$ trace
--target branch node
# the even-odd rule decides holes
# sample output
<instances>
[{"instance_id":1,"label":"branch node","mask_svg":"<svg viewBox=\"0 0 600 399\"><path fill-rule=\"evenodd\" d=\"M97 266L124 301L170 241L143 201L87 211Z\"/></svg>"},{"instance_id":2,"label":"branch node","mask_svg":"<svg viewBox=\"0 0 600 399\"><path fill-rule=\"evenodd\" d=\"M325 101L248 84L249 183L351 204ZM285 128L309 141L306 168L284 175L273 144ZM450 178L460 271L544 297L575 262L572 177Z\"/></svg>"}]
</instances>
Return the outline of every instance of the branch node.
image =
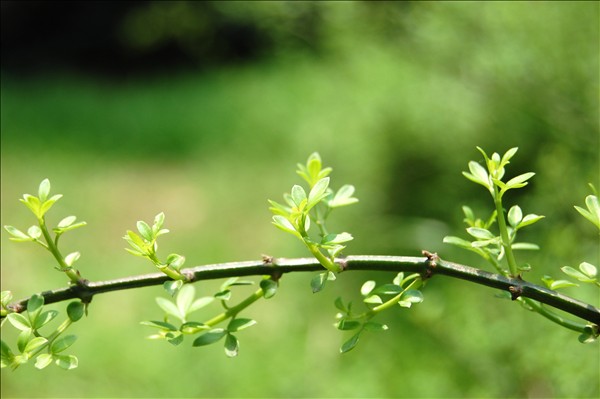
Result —
<instances>
[{"instance_id":1,"label":"branch node","mask_svg":"<svg viewBox=\"0 0 600 399\"><path fill-rule=\"evenodd\" d=\"M441 261L440 260L440 258L436 253L432 253L428 251L424 250L423 249L422 254L426 257L428 261L428 265L425 269L421 275L423 280L426 280L432 277L434 270L437 266L437 262Z\"/></svg>"},{"instance_id":2,"label":"branch node","mask_svg":"<svg viewBox=\"0 0 600 399\"><path fill-rule=\"evenodd\" d=\"M520 297L523 293L523 288L520 286L509 286L508 289L511 295L511 300L513 300L513 301Z\"/></svg>"},{"instance_id":3,"label":"branch node","mask_svg":"<svg viewBox=\"0 0 600 399\"><path fill-rule=\"evenodd\" d=\"M261 255L263 264L267 266L272 266L276 265L275 260L275 258L269 255L263 254Z\"/></svg>"},{"instance_id":4,"label":"branch node","mask_svg":"<svg viewBox=\"0 0 600 399\"><path fill-rule=\"evenodd\" d=\"M344 258L339 258L337 261L337 262L340 267L340 273L346 270L347 270L348 266L347 260Z\"/></svg>"}]
</instances>

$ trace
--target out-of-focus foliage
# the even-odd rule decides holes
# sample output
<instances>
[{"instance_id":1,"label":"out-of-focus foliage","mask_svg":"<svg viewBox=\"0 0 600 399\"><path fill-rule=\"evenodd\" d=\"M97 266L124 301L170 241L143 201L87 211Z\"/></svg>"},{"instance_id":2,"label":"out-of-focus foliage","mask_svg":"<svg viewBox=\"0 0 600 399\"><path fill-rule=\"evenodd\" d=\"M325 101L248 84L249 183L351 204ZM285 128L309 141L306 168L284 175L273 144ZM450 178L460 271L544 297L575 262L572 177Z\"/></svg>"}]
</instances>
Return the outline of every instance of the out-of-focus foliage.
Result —
<instances>
[{"instance_id":1,"label":"out-of-focus foliage","mask_svg":"<svg viewBox=\"0 0 600 399\"><path fill-rule=\"evenodd\" d=\"M78 267L92 281L152 271L123 252L122 234L138 220L147 220L164 210L172 231L163 245L185 255L189 265L260 257L260 253L288 257L305 255L300 245L281 237L269 222L266 198L278 198L295 179L290 168L315 150L335 168L337 180L354 184L360 203L348 209L338 228L353 232L352 253L419 255L421 249L436 251L444 258L469 263L477 260L441 243L443 236L462 232L461 205L469 204L477 214L490 214L487 196L460 175L478 146L501 153L517 145L519 154L510 165L515 176L528 171L537 172L527 188L506 194L505 207L518 203L525 214L542 214L547 217L523 233L524 240L540 243L541 250L520 258L536 267L524 278L539 282L543 274L558 276L564 265L599 264L597 231L573 209L588 195L587 182L598 185L600 132L598 127L599 7L596 2L134 2L120 8L113 3L51 3L29 3L16 19L16 3L2 2L2 224L19 224L27 215L15 199L45 177L74 201L56 204L60 214L77 214L89 225L61 244L81 251ZM322 293L311 295L308 276L285 276L276 297L253 310L257 325L246 333L238 359L224 359L220 348L174 348L140 340L148 331L137 322L156 318L153 289L98 296L90 306L90 317L77 324L79 368L68 375L49 369L42 379L34 370L2 371L2 396L56 396L369 397L470 397L543 396L598 397L598 347L580 345L571 334L509 302L495 299L491 291L441 278L430 281L424 290L425 302L409 314L389 312L383 321L391 329L384 336L368 337L353 352L339 356L340 338L333 326L334 298L357 290L363 280L388 281L390 275L342 275ZM64 284L53 269L45 273L46 255L13 244L2 234L2 289L13 289L17 298ZM10 19L30 28L11 46ZM222 282L197 284L199 295L204 295ZM50 23L56 14L77 23ZM583 299L594 302L598 293L589 289ZM6 51L28 57L5 57ZM173 378L194 383L173 384Z\"/></svg>"}]
</instances>

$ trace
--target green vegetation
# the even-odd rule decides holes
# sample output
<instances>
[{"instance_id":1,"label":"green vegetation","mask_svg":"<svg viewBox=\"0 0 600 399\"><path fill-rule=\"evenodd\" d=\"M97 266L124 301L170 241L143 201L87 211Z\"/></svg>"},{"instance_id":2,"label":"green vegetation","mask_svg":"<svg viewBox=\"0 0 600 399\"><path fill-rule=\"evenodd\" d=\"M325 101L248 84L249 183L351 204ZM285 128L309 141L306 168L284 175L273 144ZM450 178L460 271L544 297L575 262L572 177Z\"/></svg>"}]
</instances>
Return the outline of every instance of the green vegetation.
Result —
<instances>
[{"instance_id":1,"label":"green vegetation","mask_svg":"<svg viewBox=\"0 0 600 399\"><path fill-rule=\"evenodd\" d=\"M316 150L336 168L335 181L353 183L361 202L334 213L327 226L332 231L350 231L354 239L347 253L420 255L421 248L439 253L442 258L482 267L488 263L475 253L442 243L443 236L458 235L462 205L467 203L473 215L490 214L489 196L459 176L475 145L503 152L518 145L520 154L510 164L515 176L536 171L526 190L511 190L502 200L506 212L518 204L524 218L532 213L546 216L535 225L518 231L520 241L536 243L542 250L518 252L517 267L533 265L524 275L528 281L570 281L581 286L560 289L589 303L596 303L597 288L579 277L594 279L587 264L600 265L597 230L572 207L587 209L588 181L599 187L598 70L598 4L593 2L411 3L409 7L332 2L322 6L322 50L314 54L289 49L259 61L202 71L113 79L63 72L24 78L11 73L2 73L1 224L18 224L30 211L14 200L46 176L73 202L57 201L46 222L57 227L61 215L75 214L89 226L59 238L65 254L82 253L76 264L92 282L148 272L147 260L123 252L123 232L164 210L172 233L160 237L162 250L186 255L186 266L259 258L261 254L290 257L306 256L305 245L284 236L269 224L265 198L277 199L294 176L289 165ZM68 372L49 366L41 373L33 367L2 370L2 397L189 397L524 397L599 397L597 344L581 345L570 330L556 328L544 318L516 310L513 302L494 299L492 291L453 279L430 279L424 292L426 302L410 309L381 312L376 322L389 327L385 333L372 332L352 351L340 356L337 349L349 339L331 326L335 300L342 307L365 300L359 289L366 280L388 285L397 274L358 272L344 274L318 294L310 295L310 277L300 273L286 276L274 300L256 302L242 317L259 323L234 335L242 341L241 354L233 360L223 355L223 345L192 348L139 340L155 328L136 323L157 318L156 296L165 296L162 287L125 291L94 298L92 316L71 325L68 334L80 337L66 352L78 354L79 367ZM2 231L2 290L12 289L16 298L64 285L66 279L50 267L47 251L8 242L10 235ZM223 281L195 284L197 299L221 292ZM238 286L232 293L233 304L256 293L256 286ZM56 319L40 328L42 337L51 338ZM19 333L3 332L3 341L16 342ZM62 310L59 305L45 304L42 311Z\"/></svg>"}]
</instances>

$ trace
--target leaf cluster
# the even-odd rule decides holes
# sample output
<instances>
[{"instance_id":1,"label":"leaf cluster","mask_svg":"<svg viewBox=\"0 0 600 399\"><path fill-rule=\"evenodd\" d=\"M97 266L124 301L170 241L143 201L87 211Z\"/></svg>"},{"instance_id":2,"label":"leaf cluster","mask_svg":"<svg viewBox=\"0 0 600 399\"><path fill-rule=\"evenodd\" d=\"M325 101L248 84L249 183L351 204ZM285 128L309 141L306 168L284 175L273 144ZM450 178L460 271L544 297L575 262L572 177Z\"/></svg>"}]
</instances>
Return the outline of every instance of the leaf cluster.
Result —
<instances>
[{"instance_id":1,"label":"leaf cluster","mask_svg":"<svg viewBox=\"0 0 600 399\"><path fill-rule=\"evenodd\" d=\"M358 199L353 196L355 189L353 185L345 185L336 191L330 188L330 180L328 176L333 170L329 167L323 168L319 154L315 152L308 157L306 164L298 164L297 174L308 183L308 191L299 185L294 185L289 193L284 194L284 205L270 199L270 210L273 214L272 223L278 228L293 235L304 243L310 251L328 271L335 273L341 271L340 266L335 263L335 259L345 247L345 244L353 239L352 235L346 232L338 233L329 233L326 224L327 218L334 209L356 203ZM312 225L317 225L319 231L317 237L311 237L309 233ZM322 281L330 280L331 276L325 275ZM315 291L315 284L312 289Z\"/></svg>"},{"instance_id":2,"label":"leaf cluster","mask_svg":"<svg viewBox=\"0 0 600 399\"><path fill-rule=\"evenodd\" d=\"M80 320L84 313L84 304L78 301L70 303L67 308L68 319L64 322L50 334L45 335L39 330L56 318L59 312L55 310L44 310L44 297L40 295L33 295L27 303L27 311L23 313L9 313L3 323L7 320L14 327L20 331L17 340L18 354L14 353L6 342L1 341L1 368L10 367L14 369L35 358L35 368L42 369L53 363L66 370L78 367L78 360L76 356L63 354L78 338L74 335L61 335L71 323ZM10 291L4 291L2 295L2 303L4 308L12 298Z\"/></svg>"},{"instance_id":3,"label":"leaf cluster","mask_svg":"<svg viewBox=\"0 0 600 399\"><path fill-rule=\"evenodd\" d=\"M341 354L350 351L357 345L362 334L366 331L385 331L389 329L387 325L371 321L373 317L380 312L397 305L403 308L411 308L413 304L420 303L424 300L422 292L418 289L422 284L421 276L416 273L405 276L403 272L399 272L391 283L382 284L378 286L374 280L368 280L361 286L360 291L362 302L367 306L367 311L355 315L351 302L345 303L340 296L335 301L335 306L340 312L336 314L337 322L333 325L340 331L354 331L353 335L343 343L340 349Z\"/></svg>"}]
</instances>

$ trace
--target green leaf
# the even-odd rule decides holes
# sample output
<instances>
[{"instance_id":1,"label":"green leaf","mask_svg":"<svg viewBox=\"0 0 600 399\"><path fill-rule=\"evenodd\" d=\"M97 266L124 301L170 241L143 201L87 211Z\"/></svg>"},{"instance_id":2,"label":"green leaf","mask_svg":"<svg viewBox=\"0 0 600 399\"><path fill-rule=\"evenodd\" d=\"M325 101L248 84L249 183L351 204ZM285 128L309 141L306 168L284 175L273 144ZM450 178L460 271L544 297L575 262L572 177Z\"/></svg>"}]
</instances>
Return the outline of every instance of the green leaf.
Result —
<instances>
[{"instance_id":1,"label":"green leaf","mask_svg":"<svg viewBox=\"0 0 600 399\"><path fill-rule=\"evenodd\" d=\"M239 349L239 342L237 338L232 334L227 334L226 337L224 347L225 352L228 357L234 357L238 355Z\"/></svg>"},{"instance_id":2,"label":"green leaf","mask_svg":"<svg viewBox=\"0 0 600 399\"><path fill-rule=\"evenodd\" d=\"M79 301L72 301L67 307L67 312L68 316L71 321L75 322L81 319L83 316L85 312L85 305L83 302Z\"/></svg>"},{"instance_id":3,"label":"green leaf","mask_svg":"<svg viewBox=\"0 0 600 399\"><path fill-rule=\"evenodd\" d=\"M518 225L517 228L521 228L532 224L544 218L544 216L533 214L527 214Z\"/></svg>"},{"instance_id":4,"label":"green leaf","mask_svg":"<svg viewBox=\"0 0 600 399\"><path fill-rule=\"evenodd\" d=\"M394 284L383 284L372 291L373 294L384 295L396 295L401 292L403 290L401 286Z\"/></svg>"},{"instance_id":5,"label":"green leaf","mask_svg":"<svg viewBox=\"0 0 600 399\"><path fill-rule=\"evenodd\" d=\"M578 286L578 285L570 281L566 280L555 280L550 283L548 287L552 290L555 290L563 288L572 287Z\"/></svg>"},{"instance_id":6,"label":"green leaf","mask_svg":"<svg viewBox=\"0 0 600 399\"><path fill-rule=\"evenodd\" d=\"M528 180L536 174L532 172L528 172L515 177L506 182L506 187L504 191L515 188L519 188L523 187L528 184L527 181Z\"/></svg>"},{"instance_id":7,"label":"green leaf","mask_svg":"<svg viewBox=\"0 0 600 399\"><path fill-rule=\"evenodd\" d=\"M357 344L359 340L360 335L360 331L354 335L341 346L340 351L341 353L345 353L353 349Z\"/></svg>"},{"instance_id":8,"label":"green leaf","mask_svg":"<svg viewBox=\"0 0 600 399\"><path fill-rule=\"evenodd\" d=\"M193 285L185 284L179 291L176 298L176 303L179 315L184 318L187 317L188 311L192 304L194 300L195 294L195 289Z\"/></svg>"},{"instance_id":9,"label":"green leaf","mask_svg":"<svg viewBox=\"0 0 600 399\"><path fill-rule=\"evenodd\" d=\"M64 260L66 265L68 266L72 266L80 257L82 255L78 252L74 252L67 255Z\"/></svg>"},{"instance_id":10,"label":"green leaf","mask_svg":"<svg viewBox=\"0 0 600 399\"><path fill-rule=\"evenodd\" d=\"M31 238L36 239L37 239L42 236L42 232L39 226L35 225L34 225L29 228L27 233Z\"/></svg>"},{"instance_id":11,"label":"green leaf","mask_svg":"<svg viewBox=\"0 0 600 399\"><path fill-rule=\"evenodd\" d=\"M7 225L3 227L9 234L13 236L13 237L9 238L14 241L21 242L30 241L34 240L30 236L24 233L18 229L12 226L8 225Z\"/></svg>"},{"instance_id":12,"label":"green leaf","mask_svg":"<svg viewBox=\"0 0 600 399\"><path fill-rule=\"evenodd\" d=\"M517 205L515 205L509 209L508 216L508 220L509 224L513 227L517 227L522 220L523 216L521 208Z\"/></svg>"},{"instance_id":13,"label":"green leaf","mask_svg":"<svg viewBox=\"0 0 600 399\"><path fill-rule=\"evenodd\" d=\"M57 227L61 229L64 228L71 226L75 221L76 220L76 216L68 216L64 218L58 223Z\"/></svg>"},{"instance_id":14,"label":"green leaf","mask_svg":"<svg viewBox=\"0 0 600 399\"><path fill-rule=\"evenodd\" d=\"M54 228L53 230L57 233L61 234L67 231L73 230L77 228L82 227L87 225L87 223L82 221L78 223L72 224L68 226L60 228Z\"/></svg>"},{"instance_id":15,"label":"green leaf","mask_svg":"<svg viewBox=\"0 0 600 399\"><path fill-rule=\"evenodd\" d=\"M52 354L45 353L37 356L35 364L35 367L40 370L45 368L46 367L51 364L54 359L52 355Z\"/></svg>"},{"instance_id":16,"label":"green leaf","mask_svg":"<svg viewBox=\"0 0 600 399\"><path fill-rule=\"evenodd\" d=\"M61 352L65 350L69 347L76 341L77 337L78 336L72 335L68 335L61 337L54 341L52 344L50 349L52 353L56 354Z\"/></svg>"},{"instance_id":17,"label":"green leaf","mask_svg":"<svg viewBox=\"0 0 600 399\"><path fill-rule=\"evenodd\" d=\"M290 233L301 239L302 239L301 235L298 232L292 223L282 215L274 215L272 218L272 222L274 225L282 230Z\"/></svg>"},{"instance_id":18,"label":"green leaf","mask_svg":"<svg viewBox=\"0 0 600 399\"><path fill-rule=\"evenodd\" d=\"M41 217L47 213L47 211L62 197L61 193L53 196L49 199L43 202L40 208L38 217Z\"/></svg>"},{"instance_id":19,"label":"green leaf","mask_svg":"<svg viewBox=\"0 0 600 399\"><path fill-rule=\"evenodd\" d=\"M146 222L142 221L138 221L136 225L138 230L141 235L146 241L151 242L154 240L154 235L151 228L150 227Z\"/></svg>"},{"instance_id":20,"label":"green leaf","mask_svg":"<svg viewBox=\"0 0 600 399\"><path fill-rule=\"evenodd\" d=\"M345 185L340 188L332 199L328 203L329 208L333 208L350 205L358 202L358 199L353 197L352 196L355 190L354 186L350 185Z\"/></svg>"},{"instance_id":21,"label":"green leaf","mask_svg":"<svg viewBox=\"0 0 600 399\"><path fill-rule=\"evenodd\" d=\"M31 297L27 303L27 310L30 315L30 317L34 315L35 313L39 313L41 311L44 304L44 297L38 294L36 294L32 296Z\"/></svg>"},{"instance_id":22,"label":"green leaf","mask_svg":"<svg viewBox=\"0 0 600 399\"><path fill-rule=\"evenodd\" d=\"M302 187L298 185L294 185L291 190L291 195L294 202L298 208L301 208L303 201L307 200L307 196L306 193Z\"/></svg>"},{"instance_id":23,"label":"green leaf","mask_svg":"<svg viewBox=\"0 0 600 399\"><path fill-rule=\"evenodd\" d=\"M152 231L154 236L157 236L162 227L164 223L165 218L165 214L162 212L158 214L157 214L154 219L154 223L152 227Z\"/></svg>"},{"instance_id":24,"label":"green leaf","mask_svg":"<svg viewBox=\"0 0 600 399\"><path fill-rule=\"evenodd\" d=\"M70 355L66 356L62 355L60 356L55 356L56 360L56 364L61 368L66 370L70 370L78 367L78 361L77 357L73 355Z\"/></svg>"},{"instance_id":25,"label":"green leaf","mask_svg":"<svg viewBox=\"0 0 600 399\"><path fill-rule=\"evenodd\" d=\"M181 280L171 280L163 283L163 287L167 292L167 293L173 297L183 285L185 283Z\"/></svg>"},{"instance_id":26,"label":"green leaf","mask_svg":"<svg viewBox=\"0 0 600 399\"><path fill-rule=\"evenodd\" d=\"M397 303L402 307L410 308L413 304L422 302L424 299L422 294L420 291L411 289L412 290L407 290L402 296L400 301Z\"/></svg>"},{"instance_id":27,"label":"green leaf","mask_svg":"<svg viewBox=\"0 0 600 399\"><path fill-rule=\"evenodd\" d=\"M597 268L593 265L587 262L582 262L579 266L580 271L585 275L591 279L595 279L597 275Z\"/></svg>"},{"instance_id":28,"label":"green leaf","mask_svg":"<svg viewBox=\"0 0 600 399\"><path fill-rule=\"evenodd\" d=\"M42 313L37 317L36 317L34 322L33 323L33 327L34 329L38 329L42 327L48 323L56 317L59 313L58 311L54 310L49 310Z\"/></svg>"},{"instance_id":29,"label":"green leaf","mask_svg":"<svg viewBox=\"0 0 600 399\"><path fill-rule=\"evenodd\" d=\"M341 297L337 297L335 301L334 302L334 306L339 310L345 313L349 313L348 310L349 309L345 306Z\"/></svg>"},{"instance_id":30,"label":"green leaf","mask_svg":"<svg viewBox=\"0 0 600 399\"><path fill-rule=\"evenodd\" d=\"M319 180L314 186L311 190L308 196L307 209L308 210L315 206L319 202L327 195L326 192L330 180L328 176Z\"/></svg>"},{"instance_id":31,"label":"green leaf","mask_svg":"<svg viewBox=\"0 0 600 399\"><path fill-rule=\"evenodd\" d=\"M46 201L47 198L49 194L51 186L49 180L50 179L45 178L40 184L38 190L38 196L41 201Z\"/></svg>"},{"instance_id":32,"label":"green leaf","mask_svg":"<svg viewBox=\"0 0 600 399\"><path fill-rule=\"evenodd\" d=\"M310 285L311 283L311 288L313 293L317 293L323 289L325 285L327 280L327 276L328 272L323 272L314 276L311 280Z\"/></svg>"},{"instance_id":33,"label":"green leaf","mask_svg":"<svg viewBox=\"0 0 600 399\"><path fill-rule=\"evenodd\" d=\"M474 237L478 239L485 240L490 240L495 238L494 234L488 230L486 229L474 227L471 227L466 229L469 234Z\"/></svg>"},{"instance_id":34,"label":"green leaf","mask_svg":"<svg viewBox=\"0 0 600 399\"><path fill-rule=\"evenodd\" d=\"M206 297L202 297L195 300L189 308L188 310L188 314L189 314L204 307L208 305L214 301L215 297L211 297L207 296Z\"/></svg>"},{"instance_id":35,"label":"green leaf","mask_svg":"<svg viewBox=\"0 0 600 399\"><path fill-rule=\"evenodd\" d=\"M443 238L443 242L449 244L455 245L466 249L471 249L471 242L454 236L447 236Z\"/></svg>"},{"instance_id":36,"label":"green leaf","mask_svg":"<svg viewBox=\"0 0 600 399\"><path fill-rule=\"evenodd\" d=\"M167 258L167 264L174 269L178 271L179 271L185 262L185 257L177 254L170 254Z\"/></svg>"},{"instance_id":37,"label":"green leaf","mask_svg":"<svg viewBox=\"0 0 600 399\"><path fill-rule=\"evenodd\" d=\"M42 337L35 337L28 342L23 351L25 353L30 353L34 351L40 347L46 344L48 341L46 338Z\"/></svg>"},{"instance_id":38,"label":"green leaf","mask_svg":"<svg viewBox=\"0 0 600 399\"><path fill-rule=\"evenodd\" d=\"M29 194L24 194L22 199L19 200L33 212L36 217L40 218L40 210L41 204L40 200L36 197Z\"/></svg>"},{"instance_id":39,"label":"green leaf","mask_svg":"<svg viewBox=\"0 0 600 399\"><path fill-rule=\"evenodd\" d=\"M162 321L143 321L139 324L143 325L161 329L172 331L178 331L178 328L174 325L170 323Z\"/></svg>"},{"instance_id":40,"label":"green leaf","mask_svg":"<svg viewBox=\"0 0 600 399\"><path fill-rule=\"evenodd\" d=\"M278 282L275 281L271 279L263 279L260 283L260 287L263 291L263 296L265 299L269 299L273 297L275 295L278 288Z\"/></svg>"},{"instance_id":41,"label":"green leaf","mask_svg":"<svg viewBox=\"0 0 600 399\"><path fill-rule=\"evenodd\" d=\"M362 325L359 321L343 319L338 322L335 325L337 329L345 331L348 330L353 330L358 328Z\"/></svg>"},{"instance_id":42,"label":"green leaf","mask_svg":"<svg viewBox=\"0 0 600 399\"><path fill-rule=\"evenodd\" d=\"M22 353L24 352L27 345L32 338L34 338L33 331L30 329L26 330L24 330L20 332L17 338L17 346L18 350Z\"/></svg>"},{"instance_id":43,"label":"green leaf","mask_svg":"<svg viewBox=\"0 0 600 399\"><path fill-rule=\"evenodd\" d=\"M7 316L8 321L16 328L22 331L30 331L32 327L28 318L23 315L19 313L9 313Z\"/></svg>"},{"instance_id":44,"label":"green leaf","mask_svg":"<svg viewBox=\"0 0 600 399\"><path fill-rule=\"evenodd\" d=\"M381 298L377 295L370 295L363 300L363 302L370 304L382 304L383 302Z\"/></svg>"},{"instance_id":45,"label":"green leaf","mask_svg":"<svg viewBox=\"0 0 600 399\"><path fill-rule=\"evenodd\" d=\"M222 338L227 334L226 330L222 328L218 328L209 331L201 335L193 341L193 346L203 346L212 344L218 341Z\"/></svg>"},{"instance_id":46,"label":"green leaf","mask_svg":"<svg viewBox=\"0 0 600 399\"><path fill-rule=\"evenodd\" d=\"M238 318L231 320L227 328L228 332L237 332L252 326L256 324L256 321L252 319L242 318Z\"/></svg>"},{"instance_id":47,"label":"green leaf","mask_svg":"<svg viewBox=\"0 0 600 399\"><path fill-rule=\"evenodd\" d=\"M344 233L336 234L329 234L322 238L321 245L325 246L328 245L334 245L339 244L353 240L353 236L349 233L343 232Z\"/></svg>"},{"instance_id":48,"label":"green leaf","mask_svg":"<svg viewBox=\"0 0 600 399\"><path fill-rule=\"evenodd\" d=\"M468 179L478 184L480 184L487 188L491 193L493 190L490 179L488 173L483 166L476 162L471 161L467 164L471 173L465 172L461 173Z\"/></svg>"},{"instance_id":49,"label":"green leaf","mask_svg":"<svg viewBox=\"0 0 600 399\"><path fill-rule=\"evenodd\" d=\"M597 227L600 228L600 204L597 196L593 195L588 195L585 199L587 210L577 206L574 207L579 213L591 222Z\"/></svg>"},{"instance_id":50,"label":"green leaf","mask_svg":"<svg viewBox=\"0 0 600 399\"><path fill-rule=\"evenodd\" d=\"M518 147L514 147L510 149L503 155L501 162L502 167L503 166L509 163L509 160L515 155L518 150Z\"/></svg>"},{"instance_id":51,"label":"green leaf","mask_svg":"<svg viewBox=\"0 0 600 399\"><path fill-rule=\"evenodd\" d=\"M375 287L376 286L376 282L373 280L367 280L369 281L364 282L360 290L362 296L368 296Z\"/></svg>"},{"instance_id":52,"label":"green leaf","mask_svg":"<svg viewBox=\"0 0 600 399\"><path fill-rule=\"evenodd\" d=\"M289 217L292 211L293 210L289 207L283 205L271 200L267 201L272 205L269 209L272 213L284 216L285 217Z\"/></svg>"},{"instance_id":53,"label":"green leaf","mask_svg":"<svg viewBox=\"0 0 600 399\"><path fill-rule=\"evenodd\" d=\"M388 330L388 326L384 324L383 324L370 321L364 324L364 329L368 331L376 331L374 332L384 331Z\"/></svg>"},{"instance_id":54,"label":"green leaf","mask_svg":"<svg viewBox=\"0 0 600 399\"><path fill-rule=\"evenodd\" d=\"M187 322L183 324L182 324L180 328L180 331L185 334L195 334L201 331L204 331L210 329L210 326L207 325L202 323L196 322Z\"/></svg>"},{"instance_id":55,"label":"green leaf","mask_svg":"<svg viewBox=\"0 0 600 399\"><path fill-rule=\"evenodd\" d=\"M12 292L8 290L6 291L2 291L0 294L0 302L3 307L5 307L9 304L13 297Z\"/></svg>"},{"instance_id":56,"label":"green leaf","mask_svg":"<svg viewBox=\"0 0 600 399\"><path fill-rule=\"evenodd\" d=\"M527 243L522 242L518 243L514 243L510 245L513 250L538 250L541 248L537 245L532 243Z\"/></svg>"},{"instance_id":57,"label":"green leaf","mask_svg":"<svg viewBox=\"0 0 600 399\"><path fill-rule=\"evenodd\" d=\"M0 341L0 354L1 368L4 368L10 366L13 362L15 356L14 355L10 348L4 341Z\"/></svg>"},{"instance_id":58,"label":"green leaf","mask_svg":"<svg viewBox=\"0 0 600 399\"><path fill-rule=\"evenodd\" d=\"M563 272L571 277L576 279L582 282L586 282L587 283L596 281L595 280L595 278L591 278L585 274L569 266L565 266L560 268Z\"/></svg>"},{"instance_id":59,"label":"green leaf","mask_svg":"<svg viewBox=\"0 0 600 399\"><path fill-rule=\"evenodd\" d=\"M168 314L173 316L183 321L185 317L185 315L181 314L178 307L172 302L166 299L161 297L160 297L155 298L155 299L160 308Z\"/></svg>"}]
</instances>

